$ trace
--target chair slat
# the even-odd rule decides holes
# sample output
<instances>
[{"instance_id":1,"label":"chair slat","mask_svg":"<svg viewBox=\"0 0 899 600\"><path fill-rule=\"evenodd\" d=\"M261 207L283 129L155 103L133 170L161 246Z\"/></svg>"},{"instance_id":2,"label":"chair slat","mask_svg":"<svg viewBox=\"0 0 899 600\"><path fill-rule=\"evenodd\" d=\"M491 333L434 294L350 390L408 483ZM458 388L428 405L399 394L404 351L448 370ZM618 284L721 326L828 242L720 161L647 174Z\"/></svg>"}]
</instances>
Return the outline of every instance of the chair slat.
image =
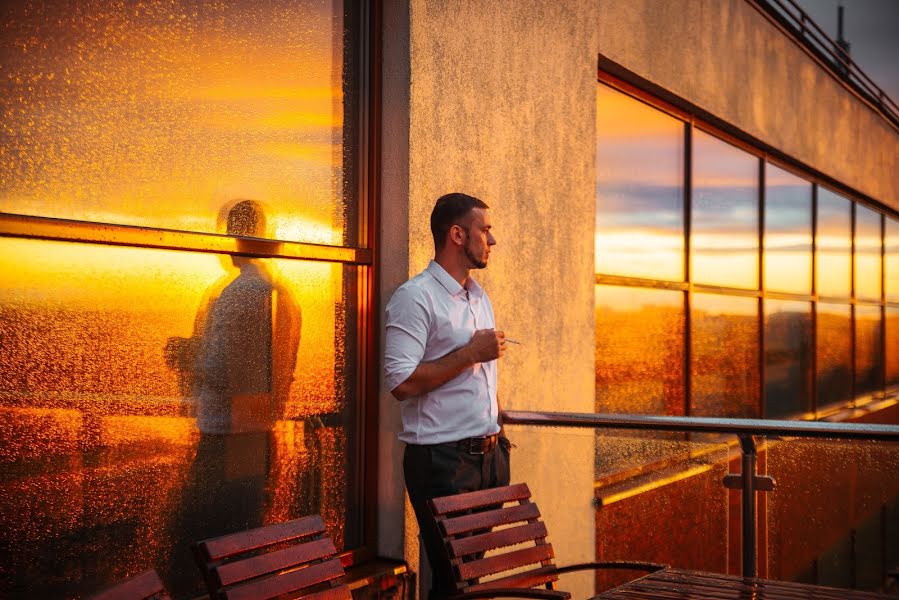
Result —
<instances>
[{"instance_id":1,"label":"chair slat","mask_svg":"<svg viewBox=\"0 0 899 600\"><path fill-rule=\"evenodd\" d=\"M440 522L440 527L443 533L448 536L453 536L478 530L487 529L498 526L540 518L540 511L535 503L526 504L480 512L446 519Z\"/></svg>"},{"instance_id":2,"label":"chair slat","mask_svg":"<svg viewBox=\"0 0 899 600\"><path fill-rule=\"evenodd\" d=\"M451 540L449 544L451 556L455 558L522 543L547 537L548 533L545 524L541 521L530 523L519 526Z\"/></svg>"},{"instance_id":3,"label":"chair slat","mask_svg":"<svg viewBox=\"0 0 899 600\"><path fill-rule=\"evenodd\" d=\"M245 552L255 550L263 547L304 537L320 534L325 532L324 524L319 514L269 526L232 534L200 542L198 546L206 561L216 561Z\"/></svg>"},{"instance_id":4,"label":"chair slat","mask_svg":"<svg viewBox=\"0 0 899 600\"><path fill-rule=\"evenodd\" d=\"M91 597L91 600L142 600L153 597L164 599L170 598L165 591L163 583L155 570L151 569L123 581Z\"/></svg>"},{"instance_id":5,"label":"chair slat","mask_svg":"<svg viewBox=\"0 0 899 600\"><path fill-rule=\"evenodd\" d=\"M540 568L522 572L492 580L479 583L465 589L466 592L477 592L483 590L491 590L499 588L522 588L535 587L549 583L554 583L559 580L559 576L554 571L555 567L540 567Z\"/></svg>"},{"instance_id":6,"label":"chair slat","mask_svg":"<svg viewBox=\"0 0 899 600\"><path fill-rule=\"evenodd\" d=\"M441 498L436 498L429 501L432 510L435 515L443 515L448 513L482 508L507 502L513 502L530 498L531 494L526 484L521 483L508 486L458 494Z\"/></svg>"},{"instance_id":7,"label":"chair slat","mask_svg":"<svg viewBox=\"0 0 899 600\"><path fill-rule=\"evenodd\" d=\"M473 579L503 571L517 568L547 560L551 560L554 556L553 548L550 544L546 544L513 551L458 565L460 579Z\"/></svg>"},{"instance_id":8,"label":"chair slat","mask_svg":"<svg viewBox=\"0 0 899 600\"><path fill-rule=\"evenodd\" d=\"M265 554L254 556L215 567L214 570L220 586L228 586L240 581L244 581L300 565L304 563L335 555L337 551L330 538L323 538Z\"/></svg>"},{"instance_id":9,"label":"chair slat","mask_svg":"<svg viewBox=\"0 0 899 600\"><path fill-rule=\"evenodd\" d=\"M339 560L335 559L286 573L249 582L224 591L220 595L229 600L267 600L343 576L344 572Z\"/></svg>"}]
</instances>

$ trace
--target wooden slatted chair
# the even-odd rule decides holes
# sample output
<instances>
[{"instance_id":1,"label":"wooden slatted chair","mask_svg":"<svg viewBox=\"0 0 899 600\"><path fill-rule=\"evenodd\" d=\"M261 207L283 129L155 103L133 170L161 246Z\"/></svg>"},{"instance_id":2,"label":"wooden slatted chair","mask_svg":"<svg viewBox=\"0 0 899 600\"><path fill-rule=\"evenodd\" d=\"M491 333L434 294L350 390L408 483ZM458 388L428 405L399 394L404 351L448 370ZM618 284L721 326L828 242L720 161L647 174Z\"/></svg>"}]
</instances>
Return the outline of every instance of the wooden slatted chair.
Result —
<instances>
[{"instance_id":1,"label":"wooden slatted chair","mask_svg":"<svg viewBox=\"0 0 899 600\"><path fill-rule=\"evenodd\" d=\"M289 595L310 600L349 600L351 596L349 589L341 580L344 572L332 541L328 538L321 516L315 515L197 542L193 546L194 556L203 574L211 599L248 600L264 600Z\"/></svg>"},{"instance_id":2,"label":"wooden slatted chair","mask_svg":"<svg viewBox=\"0 0 899 600\"><path fill-rule=\"evenodd\" d=\"M608 568L653 572L664 569L666 565L637 562L590 562L561 567L555 566L553 546L545 540L548 534L537 505L531 502L531 494L527 485L522 483L434 499L428 502L444 542L445 558L450 562L454 576L455 593L454 600L508 596L546 598L570 598L570 594L554 589L559 575L567 572ZM482 581L487 576L498 576L492 580ZM485 557L487 551L497 551ZM546 589L534 589L544 585Z\"/></svg>"},{"instance_id":3,"label":"wooden slatted chair","mask_svg":"<svg viewBox=\"0 0 899 600\"><path fill-rule=\"evenodd\" d=\"M163 584L156 571L151 569L118 583L95 595L90 597L90 600L170 600L170 597L166 591Z\"/></svg>"}]
</instances>

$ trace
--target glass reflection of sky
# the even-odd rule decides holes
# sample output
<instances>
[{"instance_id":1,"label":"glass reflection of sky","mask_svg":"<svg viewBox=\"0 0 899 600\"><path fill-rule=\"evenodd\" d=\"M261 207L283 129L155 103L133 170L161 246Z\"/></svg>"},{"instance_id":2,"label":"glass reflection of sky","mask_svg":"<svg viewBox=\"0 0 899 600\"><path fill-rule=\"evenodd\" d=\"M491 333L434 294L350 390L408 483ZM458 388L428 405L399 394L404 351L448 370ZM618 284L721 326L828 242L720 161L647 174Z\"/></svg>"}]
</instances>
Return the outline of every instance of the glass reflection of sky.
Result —
<instances>
[{"instance_id":1,"label":"glass reflection of sky","mask_svg":"<svg viewBox=\"0 0 899 600\"><path fill-rule=\"evenodd\" d=\"M691 296L691 366L692 396L690 408L692 416L739 417L759 417L758 300L751 298L696 293Z\"/></svg>"},{"instance_id":2,"label":"glass reflection of sky","mask_svg":"<svg viewBox=\"0 0 899 600\"><path fill-rule=\"evenodd\" d=\"M838 304L817 302L816 307L816 315L817 335L816 348L818 408L837 402L848 400L851 395L852 372L851 365L851 306L847 304Z\"/></svg>"},{"instance_id":3,"label":"glass reflection of sky","mask_svg":"<svg viewBox=\"0 0 899 600\"><path fill-rule=\"evenodd\" d=\"M895 302L899 302L899 221L889 217L885 217L885 263L884 265L885 293L887 301Z\"/></svg>"},{"instance_id":4,"label":"glass reflection of sky","mask_svg":"<svg viewBox=\"0 0 899 600\"><path fill-rule=\"evenodd\" d=\"M693 152L693 200L691 234L691 277L694 282L713 285L747 288L758 288L758 159L704 132L694 129Z\"/></svg>"},{"instance_id":5,"label":"glass reflection of sky","mask_svg":"<svg viewBox=\"0 0 899 600\"><path fill-rule=\"evenodd\" d=\"M684 127L683 123L600 83L597 92L597 201L595 255L595 268L598 273L667 280L683 280L683 185Z\"/></svg>"},{"instance_id":6,"label":"glass reflection of sky","mask_svg":"<svg viewBox=\"0 0 899 600\"><path fill-rule=\"evenodd\" d=\"M895 385L899 384L899 307L886 307L885 340L886 340L885 355L886 381L888 385Z\"/></svg>"},{"instance_id":7,"label":"glass reflection of sky","mask_svg":"<svg viewBox=\"0 0 899 600\"><path fill-rule=\"evenodd\" d=\"M817 292L819 296L850 297L851 225L851 201L825 188L819 186L818 190L817 207L816 256Z\"/></svg>"},{"instance_id":8,"label":"glass reflection of sky","mask_svg":"<svg viewBox=\"0 0 899 600\"><path fill-rule=\"evenodd\" d=\"M881 376L883 365L881 347L881 307L857 304L855 308L855 340L856 394L878 391L882 388Z\"/></svg>"},{"instance_id":9,"label":"glass reflection of sky","mask_svg":"<svg viewBox=\"0 0 899 600\"><path fill-rule=\"evenodd\" d=\"M811 263L812 257L812 187L810 183L771 164L766 164L766 184L763 245L764 251L764 288L770 290L810 294L812 285Z\"/></svg>"},{"instance_id":10,"label":"glass reflection of sky","mask_svg":"<svg viewBox=\"0 0 899 600\"><path fill-rule=\"evenodd\" d=\"M855 242L855 294L857 298L881 300L881 214L871 209L856 203Z\"/></svg>"},{"instance_id":11,"label":"glass reflection of sky","mask_svg":"<svg viewBox=\"0 0 899 600\"><path fill-rule=\"evenodd\" d=\"M270 206L271 235L282 239L340 245L352 210L343 197L343 20L340 2L169 2L111 3L100 0L49 0L9 4L0 29L0 51L4 59L0 103L4 118L4 151L0 153L0 210L14 213L219 233L218 209L231 200L249 198Z\"/></svg>"},{"instance_id":12,"label":"glass reflection of sky","mask_svg":"<svg viewBox=\"0 0 899 600\"><path fill-rule=\"evenodd\" d=\"M684 411L683 363L684 341L684 293L677 291L598 285L595 289L596 317L596 406L598 412L612 412L681 415Z\"/></svg>"},{"instance_id":13,"label":"glass reflection of sky","mask_svg":"<svg viewBox=\"0 0 899 600\"><path fill-rule=\"evenodd\" d=\"M810 411L812 407L811 394L812 370L811 341L811 302L765 299L764 303L765 337L765 418L780 418L798 413Z\"/></svg>"}]
</instances>

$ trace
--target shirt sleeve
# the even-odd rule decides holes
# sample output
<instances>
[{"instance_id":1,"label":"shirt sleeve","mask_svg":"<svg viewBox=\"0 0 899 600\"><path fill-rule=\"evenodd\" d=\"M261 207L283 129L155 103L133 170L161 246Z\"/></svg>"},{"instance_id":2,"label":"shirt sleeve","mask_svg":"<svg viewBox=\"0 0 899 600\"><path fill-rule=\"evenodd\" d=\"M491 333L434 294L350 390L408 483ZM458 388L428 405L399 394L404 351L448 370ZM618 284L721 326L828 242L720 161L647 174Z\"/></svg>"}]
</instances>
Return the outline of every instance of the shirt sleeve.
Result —
<instances>
[{"instance_id":1,"label":"shirt sleeve","mask_svg":"<svg viewBox=\"0 0 899 600\"><path fill-rule=\"evenodd\" d=\"M409 286L400 287L388 303L386 310L386 336L384 365L386 383L391 391L407 380L422 361L425 353L430 323L430 315L424 295L421 291Z\"/></svg>"}]
</instances>

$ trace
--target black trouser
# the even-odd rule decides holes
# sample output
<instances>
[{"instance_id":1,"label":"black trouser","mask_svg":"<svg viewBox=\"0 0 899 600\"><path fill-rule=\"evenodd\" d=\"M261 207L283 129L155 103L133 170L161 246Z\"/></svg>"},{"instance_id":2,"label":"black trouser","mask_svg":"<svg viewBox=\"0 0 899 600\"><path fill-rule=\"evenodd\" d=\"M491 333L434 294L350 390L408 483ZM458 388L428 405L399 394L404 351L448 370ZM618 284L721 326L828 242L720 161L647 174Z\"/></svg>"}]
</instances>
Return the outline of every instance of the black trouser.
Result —
<instances>
[{"instance_id":1,"label":"black trouser","mask_svg":"<svg viewBox=\"0 0 899 600\"><path fill-rule=\"evenodd\" d=\"M407 490L419 524L422 539L432 570L432 583L430 595L432 599L444 597L453 590L453 576L440 535L427 504L428 499L460 493L507 485L510 480L508 440L501 438L498 444L485 454L471 454L459 448L455 442L431 445L406 445L404 459L404 476Z\"/></svg>"}]
</instances>

